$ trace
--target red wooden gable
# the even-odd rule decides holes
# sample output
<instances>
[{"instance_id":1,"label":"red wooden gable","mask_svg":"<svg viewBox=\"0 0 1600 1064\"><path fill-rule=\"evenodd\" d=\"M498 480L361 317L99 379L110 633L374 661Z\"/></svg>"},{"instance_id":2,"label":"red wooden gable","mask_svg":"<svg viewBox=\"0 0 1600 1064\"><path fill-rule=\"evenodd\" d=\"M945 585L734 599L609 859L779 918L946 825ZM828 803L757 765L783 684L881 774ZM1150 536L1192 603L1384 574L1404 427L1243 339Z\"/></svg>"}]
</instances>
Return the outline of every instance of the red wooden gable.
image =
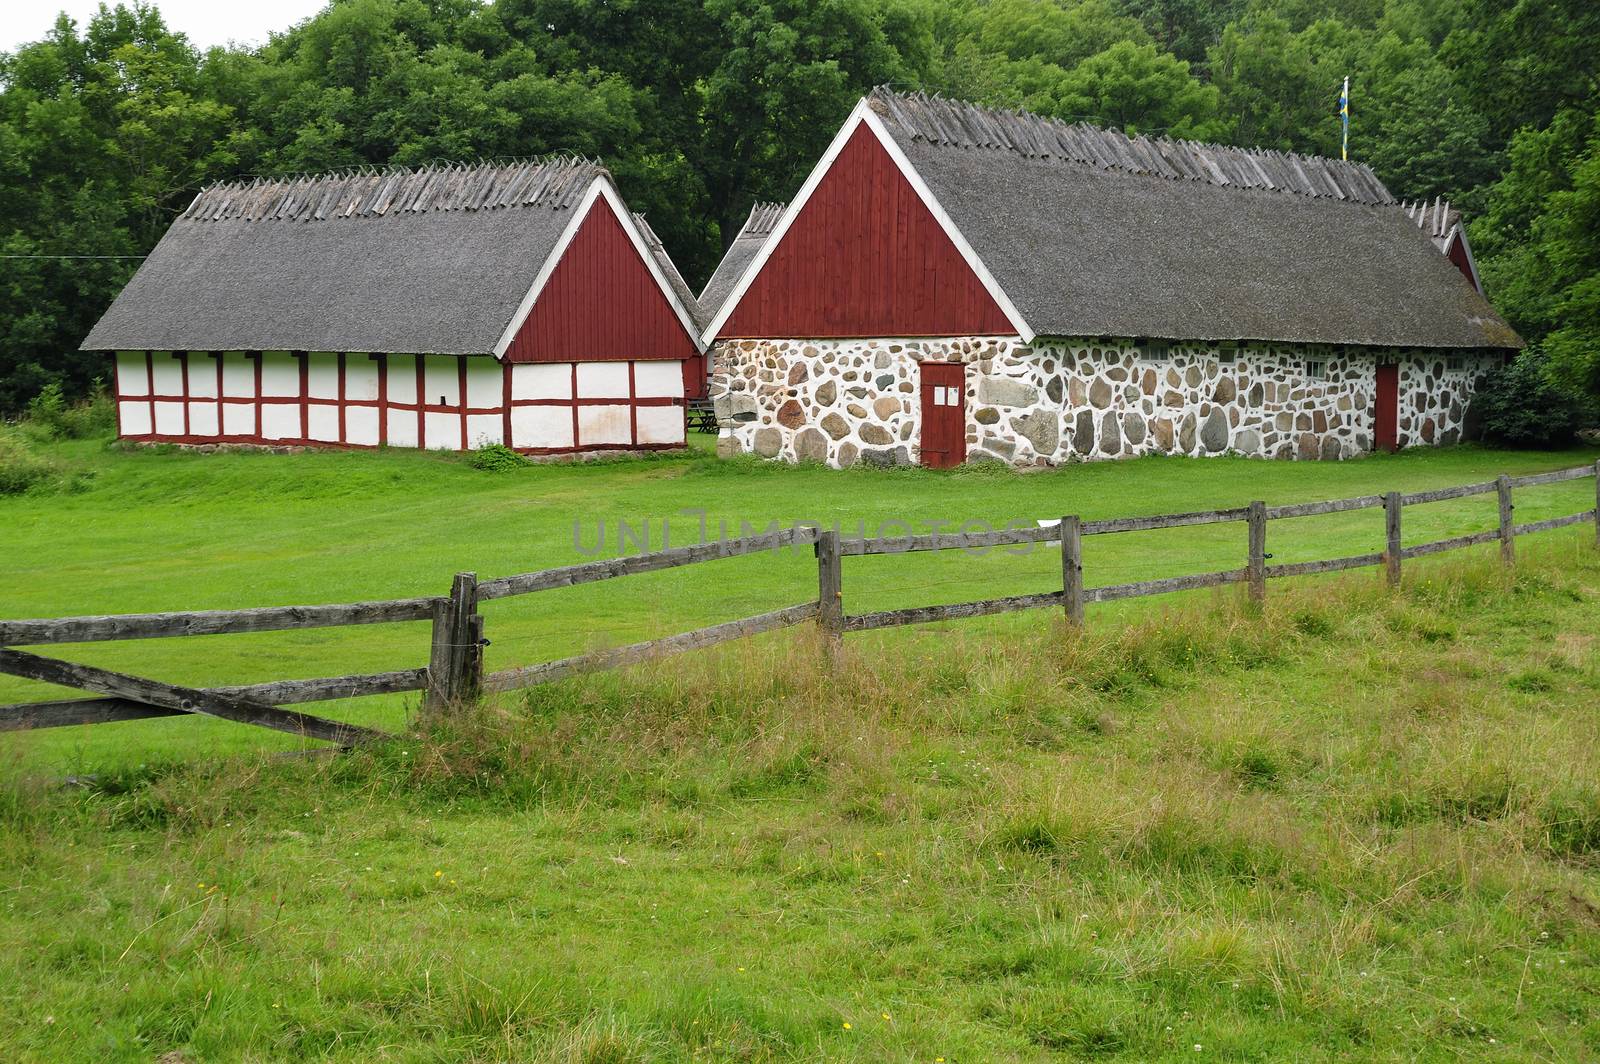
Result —
<instances>
[{"instance_id":1,"label":"red wooden gable","mask_svg":"<svg viewBox=\"0 0 1600 1064\"><path fill-rule=\"evenodd\" d=\"M597 197L504 354L507 362L588 361L622 359L693 359L700 355L696 345L604 196Z\"/></svg>"},{"instance_id":2,"label":"red wooden gable","mask_svg":"<svg viewBox=\"0 0 1600 1064\"><path fill-rule=\"evenodd\" d=\"M1445 254L1450 261L1477 289L1478 283L1473 273L1473 269L1465 242L1458 236L1450 240Z\"/></svg>"},{"instance_id":3,"label":"red wooden gable","mask_svg":"<svg viewBox=\"0 0 1600 1064\"><path fill-rule=\"evenodd\" d=\"M718 337L823 338L1016 334L1015 328L865 122L855 130L720 330Z\"/></svg>"}]
</instances>

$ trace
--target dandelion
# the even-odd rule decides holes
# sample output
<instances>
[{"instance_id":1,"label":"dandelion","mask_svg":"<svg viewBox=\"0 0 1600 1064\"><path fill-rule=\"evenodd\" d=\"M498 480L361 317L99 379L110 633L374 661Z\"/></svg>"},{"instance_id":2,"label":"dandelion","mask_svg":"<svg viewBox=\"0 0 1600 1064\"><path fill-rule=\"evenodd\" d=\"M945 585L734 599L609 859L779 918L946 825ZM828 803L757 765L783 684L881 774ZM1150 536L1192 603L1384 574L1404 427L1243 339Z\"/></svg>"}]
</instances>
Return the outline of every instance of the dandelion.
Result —
<instances>
[{"instance_id":1,"label":"dandelion","mask_svg":"<svg viewBox=\"0 0 1600 1064\"><path fill-rule=\"evenodd\" d=\"M887 1021L891 1020L890 1014L884 1011L881 1015L883 1020Z\"/></svg>"},{"instance_id":2,"label":"dandelion","mask_svg":"<svg viewBox=\"0 0 1600 1064\"><path fill-rule=\"evenodd\" d=\"M435 870L434 876L436 879L441 878L443 874L442 870Z\"/></svg>"},{"instance_id":3,"label":"dandelion","mask_svg":"<svg viewBox=\"0 0 1600 1064\"><path fill-rule=\"evenodd\" d=\"M842 1025L842 1029L847 1030L852 1030L852 1025L848 1021L844 1021Z\"/></svg>"},{"instance_id":4,"label":"dandelion","mask_svg":"<svg viewBox=\"0 0 1600 1064\"><path fill-rule=\"evenodd\" d=\"M746 970L744 966L739 966L737 969L738 972L743 972Z\"/></svg>"}]
</instances>

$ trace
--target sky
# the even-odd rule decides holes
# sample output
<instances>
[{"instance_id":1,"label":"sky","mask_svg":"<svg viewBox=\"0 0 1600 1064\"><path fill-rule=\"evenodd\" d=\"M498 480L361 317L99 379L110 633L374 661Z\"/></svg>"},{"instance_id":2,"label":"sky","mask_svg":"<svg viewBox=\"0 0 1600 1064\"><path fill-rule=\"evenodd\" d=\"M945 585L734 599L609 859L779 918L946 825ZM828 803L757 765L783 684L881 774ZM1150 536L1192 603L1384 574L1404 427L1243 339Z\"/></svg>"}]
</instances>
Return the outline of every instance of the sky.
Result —
<instances>
[{"instance_id":1,"label":"sky","mask_svg":"<svg viewBox=\"0 0 1600 1064\"><path fill-rule=\"evenodd\" d=\"M327 0L155 0L169 28L187 35L191 42L201 49L233 40L242 43L264 43L270 31L283 30L321 9ZM98 0L0 0L0 51L13 51L21 44L42 38L53 24L58 13L64 11L83 28L99 6Z\"/></svg>"}]
</instances>

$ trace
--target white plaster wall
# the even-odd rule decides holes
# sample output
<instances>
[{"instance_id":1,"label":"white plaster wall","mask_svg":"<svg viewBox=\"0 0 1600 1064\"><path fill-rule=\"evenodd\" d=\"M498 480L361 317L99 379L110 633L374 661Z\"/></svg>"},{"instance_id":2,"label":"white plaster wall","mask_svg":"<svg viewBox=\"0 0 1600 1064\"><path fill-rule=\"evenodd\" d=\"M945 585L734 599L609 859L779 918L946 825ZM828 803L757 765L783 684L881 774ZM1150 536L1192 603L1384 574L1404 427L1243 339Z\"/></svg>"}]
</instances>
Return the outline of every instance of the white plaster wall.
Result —
<instances>
[{"instance_id":1,"label":"white plaster wall","mask_svg":"<svg viewBox=\"0 0 1600 1064\"><path fill-rule=\"evenodd\" d=\"M628 362L590 362L577 364L577 393L579 398L626 398L630 395Z\"/></svg>"},{"instance_id":2,"label":"white plaster wall","mask_svg":"<svg viewBox=\"0 0 1600 1064\"><path fill-rule=\"evenodd\" d=\"M155 394L171 396L184 394L183 373L183 365L181 359L171 352L155 352L152 356L152 369Z\"/></svg>"},{"instance_id":3,"label":"white plaster wall","mask_svg":"<svg viewBox=\"0 0 1600 1064\"><path fill-rule=\"evenodd\" d=\"M324 352L313 352L308 355L308 395L312 398L339 399L339 371L337 354Z\"/></svg>"},{"instance_id":4,"label":"white plaster wall","mask_svg":"<svg viewBox=\"0 0 1600 1064\"><path fill-rule=\"evenodd\" d=\"M307 438L321 442L337 443L342 442L340 438L338 409L336 405L310 403L307 408Z\"/></svg>"},{"instance_id":5,"label":"white plaster wall","mask_svg":"<svg viewBox=\"0 0 1600 1064\"><path fill-rule=\"evenodd\" d=\"M224 401L222 405L222 433L227 436L256 436L255 408L254 404L236 403Z\"/></svg>"},{"instance_id":6,"label":"white plaster wall","mask_svg":"<svg viewBox=\"0 0 1600 1064\"><path fill-rule=\"evenodd\" d=\"M345 371L345 397L347 401L377 401L379 393L379 364L376 359L362 354L347 355Z\"/></svg>"},{"instance_id":7,"label":"white plaster wall","mask_svg":"<svg viewBox=\"0 0 1600 1064\"><path fill-rule=\"evenodd\" d=\"M189 424L188 435L198 437L213 437L219 435L219 404L215 402L190 402L189 407ZM215 382L213 376L213 392Z\"/></svg>"},{"instance_id":8,"label":"white plaster wall","mask_svg":"<svg viewBox=\"0 0 1600 1064\"><path fill-rule=\"evenodd\" d=\"M286 351L264 352L261 356L262 371L261 394L268 397L298 397L300 393L299 361Z\"/></svg>"},{"instance_id":9,"label":"white plaster wall","mask_svg":"<svg viewBox=\"0 0 1600 1064\"><path fill-rule=\"evenodd\" d=\"M502 406L504 385L502 363L491 357L472 357L467 359L467 406L478 408L498 408Z\"/></svg>"},{"instance_id":10,"label":"white plaster wall","mask_svg":"<svg viewBox=\"0 0 1600 1064\"><path fill-rule=\"evenodd\" d=\"M255 398L256 393L255 372L255 361L241 352L224 352L223 357L223 392L225 397Z\"/></svg>"},{"instance_id":11,"label":"white plaster wall","mask_svg":"<svg viewBox=\"0 0 1600 1064\"><path fill-rule=\"evenodd\" d=\"M578 433L580 446L614 445L631 443L630 407L626 405L593 405L578 407Z\"/></svg>"},{"instance_id":12,"label":"white plaster wall","mask_svg":"<svg viewBox=\"0 0 1600 1064\"><path fill-rule=\"evenodd\" d=\"M570 363L531 363L527 364L515 364L512 369L512 399L526 400L539 399L572 399L572 368Z\"/></svg>"},{"instance_id":13,"label":"white plaster wall","mask_svg":"<svg viewBox=\"0 0 1600 1064\"><path fill-rule=\"evenodd\" d=\"M461 436L462 420L459 414L428 411L424 413L425 442L427 449L459 450L461 446Z\"/></svg>"},{"instance_id":14,"label":"white plaster wall","mask_svg":"<svg viewBox=\"0 0 1600 1064\"><path fill-rule=\"evenodd\" d=\"M141 352L118 352L116 356L116 376L119 396L147 396L149 392L149 382L145 354Z\"/></svg>"},{"instance_id":15,"label":"white plaster wall","mask_svg":"<svg viewBox=\"0 0 1600 1064\"><path fill-rule=\"evenodd\" d=\"M379 444L379 411L377 407L353 406L345 408L345 442L356 445L367 446L375 446Z\"/></svg>"},{"instance_id":16,"label":"white plaster wall","mask_svg":"<svg viewBox=\"0 0 1600 1064\"><path fill-rule=\"evenodd\" d=\"M476 414L467 416L467 432L469 449L504 443L504 428L502 414Z\"/></svg>"},{"instance_id":17,"label":"white plaster wall","mask_svg":"<svg viewBox=\"0 0 1600 1064\"><path fill-rule=\"evenodd\" d=\"M572 413L570 407L552 406L513 407L511 414L512 434L512 446L519 448L571 448L574 444L572 428Z\"/></svg>"},{"instance_id":18,"label":"white plaster wall","mask_svg":"<svg viewBox=\"0 0 1600 1064\"><path fill-rule=\"evenodd\" d=\"M641 397L682 397L684 393L683 363L679 361L639 361L634 363L634 375L635 395Z\"/></svg>"},{"instance_id":19,"label":"white plaster wall","mask_svg":"<svg viewBox=\"0 0 1600 1064\"><path fill-rule=\"evenodd\" d=\"M153 427L151 404L147 399L133 402L119 402L119 418L121 434L125 436L142 436L151 434Z\"/></svg>"},{"instance_id":20,"label":"white plaster wall","mask_svg":"<svg viewBox=\"0 0 1600 1064\"><path fill-rule=\"evenodd\" d=\"M424 356L425 387L424 396L424 405L435 405L456 406L460 404L460 370L458 360L452 356ZM430 428L429 434L431 447L432 432Z\"/></svg>"},{"instance_id":21,"label":"white plaster wall","mask_svg":"<svg viewBox=\"0 0 1600 1064\"><path fill-rule=\"evenodd\" d=\"M386 410L387 442L389 446L400 448L415 448L419 446L419 427L418 414L414 411L391 409Z\"/></svg>"},{"instance_id":22,"label":"white plaster wall","mask_svg":"<svg viewBox=\"0 0 1600 1064\"><path fill-rule=\"evenodd\" d=\"M261 408L261 434L264 439L271 440L297 439L300 435L301 429L299 406L291 404L263 404Z\"/></svg>"},{"instance_id":23,"label":"white plaster wall","mask_svg":"<svg viewBox=\"0 0 1600 1064\"><path fill-rule=\"evenodd\" d=\"M661 445L682 445L685 441L685 420L683 408L678 406L644 406L636 410L638 444ZM679 382L681 392L681 376Z\"/></svg>"},{"instance_id":24,"label":"white plaster wall","mask_svg":"<svg viewBox=\"0 0 1600 1064\"><path fill-rule=\"evenodd\" d=\"M387 398L390 403L413 404L417 402L417 384L415 355L389 355L388 360Z\"/></svg>"},{"instance_id":25,"label":"white plaster wall","mask_svg":"<svg viewBox=\"0 0 1600 1064\"><path fill-rule=\"evenodd\" d=\"M217 380L217 356L202 352L193 352L188 355L188 395L192 398L216 398L218 393Z\"/></svg>"}]
</instances>

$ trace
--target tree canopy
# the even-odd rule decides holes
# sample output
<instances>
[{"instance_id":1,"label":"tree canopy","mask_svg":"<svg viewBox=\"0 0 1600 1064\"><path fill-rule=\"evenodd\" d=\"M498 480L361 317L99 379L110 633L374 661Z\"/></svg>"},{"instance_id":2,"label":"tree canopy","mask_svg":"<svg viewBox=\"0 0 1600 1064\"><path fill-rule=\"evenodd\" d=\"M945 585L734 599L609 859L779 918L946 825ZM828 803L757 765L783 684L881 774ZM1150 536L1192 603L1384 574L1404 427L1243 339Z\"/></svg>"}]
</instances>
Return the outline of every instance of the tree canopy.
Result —
<instances>
[{"instance_id":1,"label":"tree canopy","mask_svg":"<svg viewBox=\"0 0 1600 1064\"><path fill-rule=\"evenodd\" d=\"M76 353L76 345L174 216L205 183L221 178L375 164L569 152L604 158L634 208L646 212L692 283L705 279L753 200L789 198L858 97L879 82L1149 133L1325 154L1339 153L1338 86L1351 78L1351 157L1369 163L1399 197L1449 196L1465 209L1491 299L1541 352L1560 386L1600 397L1600 8L1585 0L597 0L333 0L324 10L259 47L199 50L167 27L154 3L106 5L82 27L62 16L47 36L0 57L0 358L0 411L14 411L50 382L79 394L106 372L103 358Z\"/></svg>"}]
</instances>

